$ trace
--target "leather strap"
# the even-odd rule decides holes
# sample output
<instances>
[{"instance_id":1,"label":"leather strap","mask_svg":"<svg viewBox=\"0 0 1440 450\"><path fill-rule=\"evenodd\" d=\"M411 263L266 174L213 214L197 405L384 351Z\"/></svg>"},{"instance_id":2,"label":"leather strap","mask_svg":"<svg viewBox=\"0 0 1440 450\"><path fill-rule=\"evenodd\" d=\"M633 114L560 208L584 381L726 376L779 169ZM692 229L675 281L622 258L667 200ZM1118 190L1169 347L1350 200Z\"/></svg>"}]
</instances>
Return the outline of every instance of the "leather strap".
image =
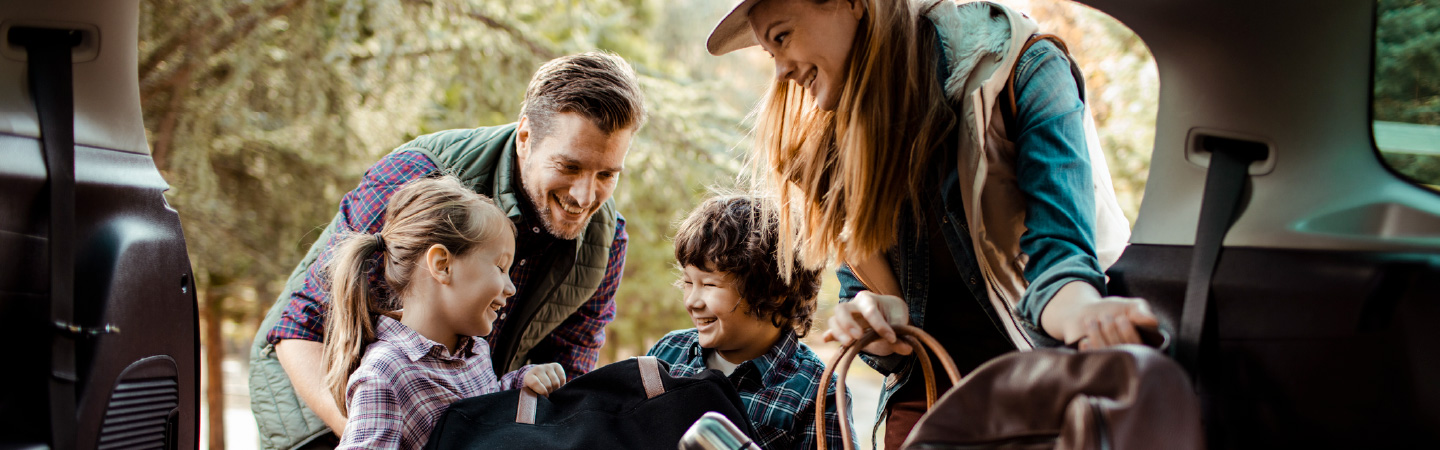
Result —
<instances>
[{"instance_id":1,"label":"leather strap","mask_svg":"<svg viewBox=\"0 0 1440 450\"><path fill-rule=\"evenodd\" d=\"M76 385L77 379L75 346L81 329L74 322L74 260L75 218L74 122L72 48L80 43L81 34L74 30L17 27L11 29L8 40L26 48L30 89L37 110L48 175L48 190L50 214L50 232L48 238L51 280L50 287L51 319L55 328L51 343L50 420L53 447L59 449L75 448L76 406Z\"/></svg>"},{"instance_id":2,"label":"leather strap","mask_svg":"<svg viewBox=\"0 0 1440 450\"><path fill-rule=\"evenodd\" d=\"M647 400L665 393L665 389L661 380L658 359L653 356L636 357L640 376ZM538 402L538 394L526 386L521 388L519 395L517 407L516 423L527 424L534 424Z\"/></svg>"},{"instance_id":3,"label":"leather strap","mask_svg":"<svg viewBox=\"0 0 1440 450\"><path fill-rule=\"evenodd\" d=\"M1184 305L1182 310L1180 333L1177 348L1177 358L1195 376L1197 389L1201 382L1201 345L1208 315L1212 314L1209 307L1211 282L1220 256L1225 235L1242 210L1241 201L1248 175L1248 168L1251 162L1267 157L1263 144L1204 136L1201 141L1202 147L1211 152L1210 160L1198 223Z\"/></svg>"},{"instance_id":4,"label":"leather strap","mask_svg":"<svg viewBox=\"0 0 1440 450\"><path fill-rule=\"evenodd\" d=\"M850 365L863 347L881 338L874 330L870 330L863 336L841 349L822 374L816 398L816 411L826 411L828 385L833 374L836 380L836 405L844 450L853 450L848 414L849 408L844 394L846 376ZM926 351L926 347L935 352L954 385L958 385L961 377L957 367L949 355L935 339L919 328L909 325L900 325L895 327L896 335L911 344L916 351L916 357L921 359L921 365L927 390L927 408L933 406L936 395L934 383L934 374ZM823 414L816 413L816 428L817 448L827 449L826 434L826 421Z\"/></svg>"},{"instance_id":5,"label":"leather strap","mask_svg":"<svg viewBox=\"0 0 1440 450\"><path fill-rule=\"evenodd\" d=\"M647 399L651 399L664 393L665 392L660 375L658 361L655 356L644 356L637 358L641 378Z\"/></svg>"},{"instance_id":6,"label":"leather strap","mask_svg":"<svg viewBox=\"0 0 1440 450\"><path fill-rule=\"evenodd\" d=\"M522 387L520 391L517 409L516 423L524 424L534 424L538 400L535 392L528 387Z\"/></svg>"}]
</instances>

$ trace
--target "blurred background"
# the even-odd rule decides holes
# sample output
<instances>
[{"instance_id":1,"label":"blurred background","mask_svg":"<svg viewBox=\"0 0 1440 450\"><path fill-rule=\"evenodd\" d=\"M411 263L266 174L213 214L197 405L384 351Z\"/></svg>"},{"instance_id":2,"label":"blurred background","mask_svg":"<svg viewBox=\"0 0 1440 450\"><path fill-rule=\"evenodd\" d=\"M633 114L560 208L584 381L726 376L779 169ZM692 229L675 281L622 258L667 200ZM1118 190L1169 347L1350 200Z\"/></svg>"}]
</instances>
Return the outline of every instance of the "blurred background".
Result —
<instances>
[{"instance_id":1,"label":"blurred background","mask_svg":"<svg viewBox=\"0 0 1440 450\"><path fill-rule=\"evenodd\" d=\"M528 0L524 2L467 0L144 0L140 28L140 86L146 126L156 163L172 187L167 198L182 217L199 293L203 353L202 448L255 449L256 428L248 407L248 347L290 271L335 212L339 199L379 157L414 137L439 130L503 124L516 120L525 87L535 68L553 57L593 49L611 50L629 60L641 77L652 116L628 153L626 174L614 195L631 237L615 322L608 329L601 364L642 354L667 331L691 327L673 283L676 277L671 244L675 224L713 186L734 186L747 148L748 115L774 71L766 53L753 49L715 58L704 51L704 38L733 2L710 0ZM1152 145L1158 80L1147 48L1124 25L1071 1L1006 1L1040 21L1044 28L1063 37L1087 74L1092 105L1121 203L1132 221L1141 199ZM867 443L881 377L857 363L852 376L858 434ZM821 295L819 318L827 318L837 299L833 271ZM819 328L806 340L827 359L834 347L818 343Z\"/></svg>"},{"instance_id":2,"label":"blurred background","mask_svg":"<svg viewBox=\"0 0 1440 450\"><path fill-rule=\"evenodd\" d=\"M515 120L527 81L538 66L553 57L593 49L610 50L628 59L640 75L652 116L632 146L615 200L626 218L631 239L615 322L608 329L601 364L642 354L667 331L691 327L673 283L676 277L670 241L675 223L713 186L734 186L747 148L748 115L772 75L773 66L763 51L753 49L715 58L704 51L704 37L734 2L711 0L144 0L140 28L140 85L145 122L155 161L172 187L167 198L182 217L199 292L203 353L202 448L255 449L257 441L247 393L247 355L256 330L289 273L369 165L396 146L420 135L445 129L497 125ZM1154 63L1144 44L1122 24L1081 4L1050 0L1005 0L1063 38L1087 75L1088 93L1122 207L1133 222L1140 203L1153 144L1158 81ZM1440 125L1438 86L1405 81L1416 63L1397 66L1389 84L1376 83L1376 120ZM1381 5L1397 11L1380 19L1419 31L1397 31L1380 49L1410 56L1415 35L1429 36L1418 58L1436 66L1440 19L1432 1L1384 0ZM868 442L880 376L858 363L852 373L857 431ZM1384 154L1397 170L1435 185L1440 176L1440 157L1422 152ZM837 284L831 271L820 298L819 319L827 318L836 301ZM819 328L806 340L828 359L835 347L818 343ZM1405 15L1404 8L1429 2L1428 16Z\"/></svg>"}]
</instances>

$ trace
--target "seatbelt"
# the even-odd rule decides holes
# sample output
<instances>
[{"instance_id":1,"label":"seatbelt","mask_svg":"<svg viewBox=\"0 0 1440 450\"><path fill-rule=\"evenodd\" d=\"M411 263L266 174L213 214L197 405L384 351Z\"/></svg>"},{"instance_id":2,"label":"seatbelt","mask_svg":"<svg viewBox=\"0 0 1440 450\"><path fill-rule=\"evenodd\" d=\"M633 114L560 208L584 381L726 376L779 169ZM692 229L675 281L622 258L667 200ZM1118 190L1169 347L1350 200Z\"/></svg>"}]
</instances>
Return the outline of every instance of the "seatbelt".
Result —
<instances>
[{"instance_id":1,"label":"seatbelt","mask_svg":"<svg viewBox=\"0 0 1440 450\"><path fill-rule=\"evenodd\" d=\"M1211 155L1197 228L1187 289L1181 316L1180 336L1177 348L1177 359L1194 375L1197 389L1201 388L1202 370L1201 347L1208 315L1213 315L1210 306L1210 286L1217 266L1225 235L1242 210L1241 200L1248 177L1248 168L1251 162L1266 159L1269 149L1262 143L1206 136L1201 139L1202 148L1210 151Z\"/></svg>"},{"instance_id":2,"label":"seatbelt","mask_svg":"<svg viewBox=\"0 0 1440 450\"><path fill-rule=\"evenodd\" d=\"M72 63L72 48L80 43L81 34L74 30L17 27L10 30L9 40L26 48L30 91L36 105L47 169L50 216L50 231L48 239L51 281L50 287L51 319L55 328L52 340L51 378L49 383L52 448L67 450L76 446L77 375L75 348L81 329L74 321L74 299L75 179L74 162L75 156Z\"/></svg>"}]
</instances>

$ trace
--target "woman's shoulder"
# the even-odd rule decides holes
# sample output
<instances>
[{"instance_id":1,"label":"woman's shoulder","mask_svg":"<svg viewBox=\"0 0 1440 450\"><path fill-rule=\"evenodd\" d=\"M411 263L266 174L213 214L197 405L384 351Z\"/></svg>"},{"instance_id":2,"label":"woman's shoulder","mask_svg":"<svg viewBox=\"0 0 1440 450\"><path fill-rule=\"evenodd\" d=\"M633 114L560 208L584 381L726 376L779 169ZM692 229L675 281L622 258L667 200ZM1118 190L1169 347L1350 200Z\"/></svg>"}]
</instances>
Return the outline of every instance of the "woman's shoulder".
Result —
<instances>
[{"instance_id":1,"label":"woman's shoulder","mask_svg":"<svg viewBox=\"0 0 1440 450\"><path fill-rule=\"evenodd\" d=\"M1047 59L1059 58L1068 60L1065 52L1049 38L1044 38L1035 42L1020 55L1020 60L1022 64L1028 62L1034 63Z\"/></svg>"},{"instance_id":2,"label":"woman's shoulder","mask_svg":"<svg viewBox=\"0 0 1440 450\"><path fill-rule=\"evenodd\" d=\"M1038 71L1046 67L1052 67L1056 70L1063 69L1067 74L1070 70L1070 63L1068 53L1050 39L1040 39L1024 51L1019 57L1014 75L1016 79L1017 88L1022 90L1027 81Z\"/></svg>"}]
</instances>

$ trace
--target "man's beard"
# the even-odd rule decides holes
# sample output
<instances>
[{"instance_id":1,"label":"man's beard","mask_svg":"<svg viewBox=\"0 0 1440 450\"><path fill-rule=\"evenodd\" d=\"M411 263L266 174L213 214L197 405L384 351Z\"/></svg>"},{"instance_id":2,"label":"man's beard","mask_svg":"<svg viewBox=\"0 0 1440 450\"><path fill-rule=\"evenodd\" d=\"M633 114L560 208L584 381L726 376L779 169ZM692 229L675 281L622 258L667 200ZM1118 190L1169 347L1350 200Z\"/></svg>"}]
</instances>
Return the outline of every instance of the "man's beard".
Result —
<instances>
[{"instance_id":1,"label":"man's beard","mask_svg":"<svg viewBox=\"0 0 1440 450\"><path fill-rule=\"evenodd\" d=\"M574 229L569 231L562 229L553 216L549 203L552 199L549 195L532 187L528 181L522 177L522 186L527 196L542 225L549 234L563 240L572 240L578 237L593 214L586 215Z\"/></svg>"}]
</instances>

